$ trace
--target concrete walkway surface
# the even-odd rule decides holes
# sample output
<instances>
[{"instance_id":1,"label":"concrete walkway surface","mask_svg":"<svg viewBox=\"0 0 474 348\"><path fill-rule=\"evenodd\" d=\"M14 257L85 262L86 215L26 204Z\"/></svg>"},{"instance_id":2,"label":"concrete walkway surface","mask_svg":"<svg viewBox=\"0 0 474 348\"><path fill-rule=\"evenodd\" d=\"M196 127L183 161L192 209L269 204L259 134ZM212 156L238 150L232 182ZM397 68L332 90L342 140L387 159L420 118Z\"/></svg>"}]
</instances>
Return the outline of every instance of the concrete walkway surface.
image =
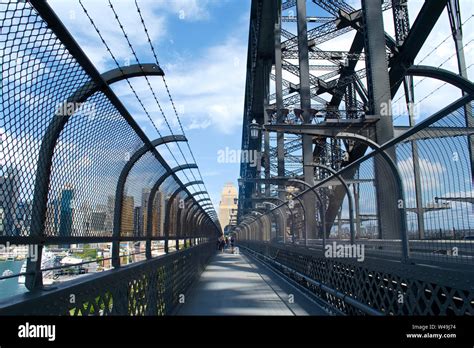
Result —
<instances>
[{"instance_id":1,"label":"concrete walkway surface","mask_svg":"<svg viewBox=\"0 0 474 348\"><path fill-rule=\"evenodd\" d=\"M182 315L223 316L229 315L234 316L255 316L268 315L275 316L314 315L328 315L321 307L292 285L280 277L259 261L242 254L220 253L213 257L198 281L185 297L185 303L180 305L175 314Z\"/></svg>"}]
</instances>

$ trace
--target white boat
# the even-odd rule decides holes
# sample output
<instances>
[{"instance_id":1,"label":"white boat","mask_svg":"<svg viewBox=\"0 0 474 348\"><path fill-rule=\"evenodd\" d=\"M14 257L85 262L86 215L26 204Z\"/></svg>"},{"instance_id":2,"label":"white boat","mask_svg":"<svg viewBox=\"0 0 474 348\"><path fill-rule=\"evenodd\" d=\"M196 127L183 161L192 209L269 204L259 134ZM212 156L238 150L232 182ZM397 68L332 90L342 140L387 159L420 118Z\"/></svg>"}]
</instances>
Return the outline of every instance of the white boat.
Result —
<instances>
[{"instance_id":1,"label":"white boat","mask_svg":"<svg viewBox=\"0 0 474 348\"><path fill-rule=\"evenodd\" d=\"M42 254L41 269L45 269L55 267L55 263L56 255L50 252L46 252ZM51 284L53 281L54 271L50 270L51 271L44 271L43 274L43 283L46 285ZM26 259L21 268L20 273L26 273L27 263ZM20 284L24 284L25 282L25 277L26 276L22 275L18 277L18 283Z\"/></svg>"},{"instance_id":2,"label":"white boat","mask_svg":"<svg viewBox=\"0 0 474 348\"><path fill-rule=\"evenodd\" d=\"M83 261L82 259L70 256L66 256L60 261L61 265L76 265L82 263Z\"/></svg>"},{"instance_id":3,"label":"white boat","mask_svg":"<svg viewBox=\"0 0 474 348\"><path fill-rule=\"evenodd\" d=\"M8 269L6 270L2 273L2 277L5 277L10 276L14 274L13 271L12 271Z\"/></svg>"}]
</instances>

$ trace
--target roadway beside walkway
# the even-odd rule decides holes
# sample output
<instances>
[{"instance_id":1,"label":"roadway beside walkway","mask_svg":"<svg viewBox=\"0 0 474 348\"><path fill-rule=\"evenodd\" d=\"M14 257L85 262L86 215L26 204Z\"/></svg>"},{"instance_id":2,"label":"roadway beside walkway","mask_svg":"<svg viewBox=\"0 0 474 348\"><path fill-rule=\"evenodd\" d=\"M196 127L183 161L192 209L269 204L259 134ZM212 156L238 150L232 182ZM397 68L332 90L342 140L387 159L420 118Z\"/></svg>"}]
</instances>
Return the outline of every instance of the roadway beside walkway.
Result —
<instances>
[{"instance_id":1,"label":"roadway beside walkway","mask_svg":"<svg viewBox=\"0 0 474 348\"><path fill-rule=\"evenodd\" d=\"M213 257L198 281L185 298L185 303L180 305L175 314L180 315L248 315L252 316L269 315L289 316L300 315L328 315L325 311L315 302L279 276L259 261L242 254L219 253Z\"/></svg>"}]
</instances>

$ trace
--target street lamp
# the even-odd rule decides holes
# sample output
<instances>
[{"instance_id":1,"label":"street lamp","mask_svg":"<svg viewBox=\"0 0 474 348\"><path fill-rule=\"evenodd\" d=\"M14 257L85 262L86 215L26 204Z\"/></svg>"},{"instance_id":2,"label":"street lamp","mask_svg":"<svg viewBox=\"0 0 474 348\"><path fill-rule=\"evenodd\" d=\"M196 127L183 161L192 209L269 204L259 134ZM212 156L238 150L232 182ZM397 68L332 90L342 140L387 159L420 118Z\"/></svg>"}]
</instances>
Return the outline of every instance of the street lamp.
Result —
<instances>
[{"instance_id":1,"label":"street lamp","mask_svg":"<svg viewBox=\"0 0 474 348\"><path fill-rule=\"evenodd\" d=\"M261 128L259 124L257 123L255 119L253 119L252 124L251 122L249 129L250 127L250 136L252 140L257 140L259 137L259 133Z\"/></svg>"}]
</instances>

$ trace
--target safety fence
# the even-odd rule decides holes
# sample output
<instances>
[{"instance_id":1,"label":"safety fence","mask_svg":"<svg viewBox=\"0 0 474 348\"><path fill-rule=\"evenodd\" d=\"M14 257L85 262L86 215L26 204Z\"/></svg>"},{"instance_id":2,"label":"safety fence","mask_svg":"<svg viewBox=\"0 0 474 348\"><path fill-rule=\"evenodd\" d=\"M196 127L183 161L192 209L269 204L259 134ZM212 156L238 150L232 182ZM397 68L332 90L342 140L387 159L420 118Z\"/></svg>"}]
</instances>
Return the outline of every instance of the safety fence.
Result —
<instances>
[{"instance_id":1,"label":"safety fence","mask_svg":"<svg viewBox=\"0 0 474 348\"><path fill-rule=\"evenodd\" d=\"M208 261L209 257L215 253L215 243L204 243L181 251L130 265L108 272L100 273L58 285L49 290L40 290L30 294L20 295L0 302L0 315L16 315L20 314L37 315L92 316L124 315L137 316L151 315L155 316L172 314L180 304L185 302L187 291L194 280L198 278Z\"/></svg>"},{"instance_id":2,"label":"safety fence","mask_svg":"<svg viewBox=\"0 0 474 348\"><path fill-rule=\"evenodd\" d=\"M306 247L253 241L239 241L239 245L243 251L250 253L299 283L325 303L334 314L351 315L474 315L474 291L472 287L472 281L462 270L444 269L424 265L404 264L378 258L366 258L363 263L354 258L330 258L321 250Z\"/></svg>"},{"instance_id":3,"label":"safety fence","mask_svg":"<svg viewBox=\"0 0 474 348\"><path fill-rule=\"evenodd\" d=\"M71 246L84 250L101 250L100 263L105 269L118 268L133 254L139 254L149 260L156 256L184 246L188 247L215 237L220 231L213 210L201 199L207 192L190 193L189 187L202 181L183 183L176 172L196 168L195 164L171 168L160 154L159 146L173 141L187 141L183 136L170 136L151 141L146 135L109 86L117 81L146 76L163 76L163 71L156 64L139 64L113 70L100 74L45 1L1 1L0 8L1 103L0 108L0 242L3 246L2 257L16 259L28 251L28 256L20 272L1 273L0 282L19 277L29 290L41 288L52 271L63 268L71 269L71 265L51 261L51 254L69 257ZM171 268L189 260L180 256L173 256L173 261L158 261L157 265L163 263L162 272L173 273ZM133 278L134 301L138 301L144 285L156 280ZM179 274L164 277L166 281L180 278ZM159 277L158 266L149 277ZM105 277L113 283L114 275ZM95 262L87 260L79 265ZM129 276L131 283L133 274L127 271Z\"/></svg>"},{"instance_id":4,"label":"safety fence","mask_svg":"<svg viewBox=\"0 0 474 348\"><path fill-rule=\"evenodd\" d=\"M264 241L307 246L326 250L334 244L363 246L367 255L392 258L396 260L443 265L455 265L468 269L474 262L474 193L472 177L472 138L473 130L466 115L472 118L472 92L412 127L395 126L396 137L381 146L369 139L369 130L348 128L335 136L344 141L344 148L361 154L357 160L340 159L344 162L339 171L324 163L315 163L315 186L311 187L301 180L289 179L279 185L279 191L284 190L284 200L279 192L259 200L252 212L242 218L241 223L235 230L241 240ZM316 223L309 231L305 231L305 197L311 195L315 201ZM467 83L466 89L472 89L472 83Z\"/></svg>"}]
</instances>

